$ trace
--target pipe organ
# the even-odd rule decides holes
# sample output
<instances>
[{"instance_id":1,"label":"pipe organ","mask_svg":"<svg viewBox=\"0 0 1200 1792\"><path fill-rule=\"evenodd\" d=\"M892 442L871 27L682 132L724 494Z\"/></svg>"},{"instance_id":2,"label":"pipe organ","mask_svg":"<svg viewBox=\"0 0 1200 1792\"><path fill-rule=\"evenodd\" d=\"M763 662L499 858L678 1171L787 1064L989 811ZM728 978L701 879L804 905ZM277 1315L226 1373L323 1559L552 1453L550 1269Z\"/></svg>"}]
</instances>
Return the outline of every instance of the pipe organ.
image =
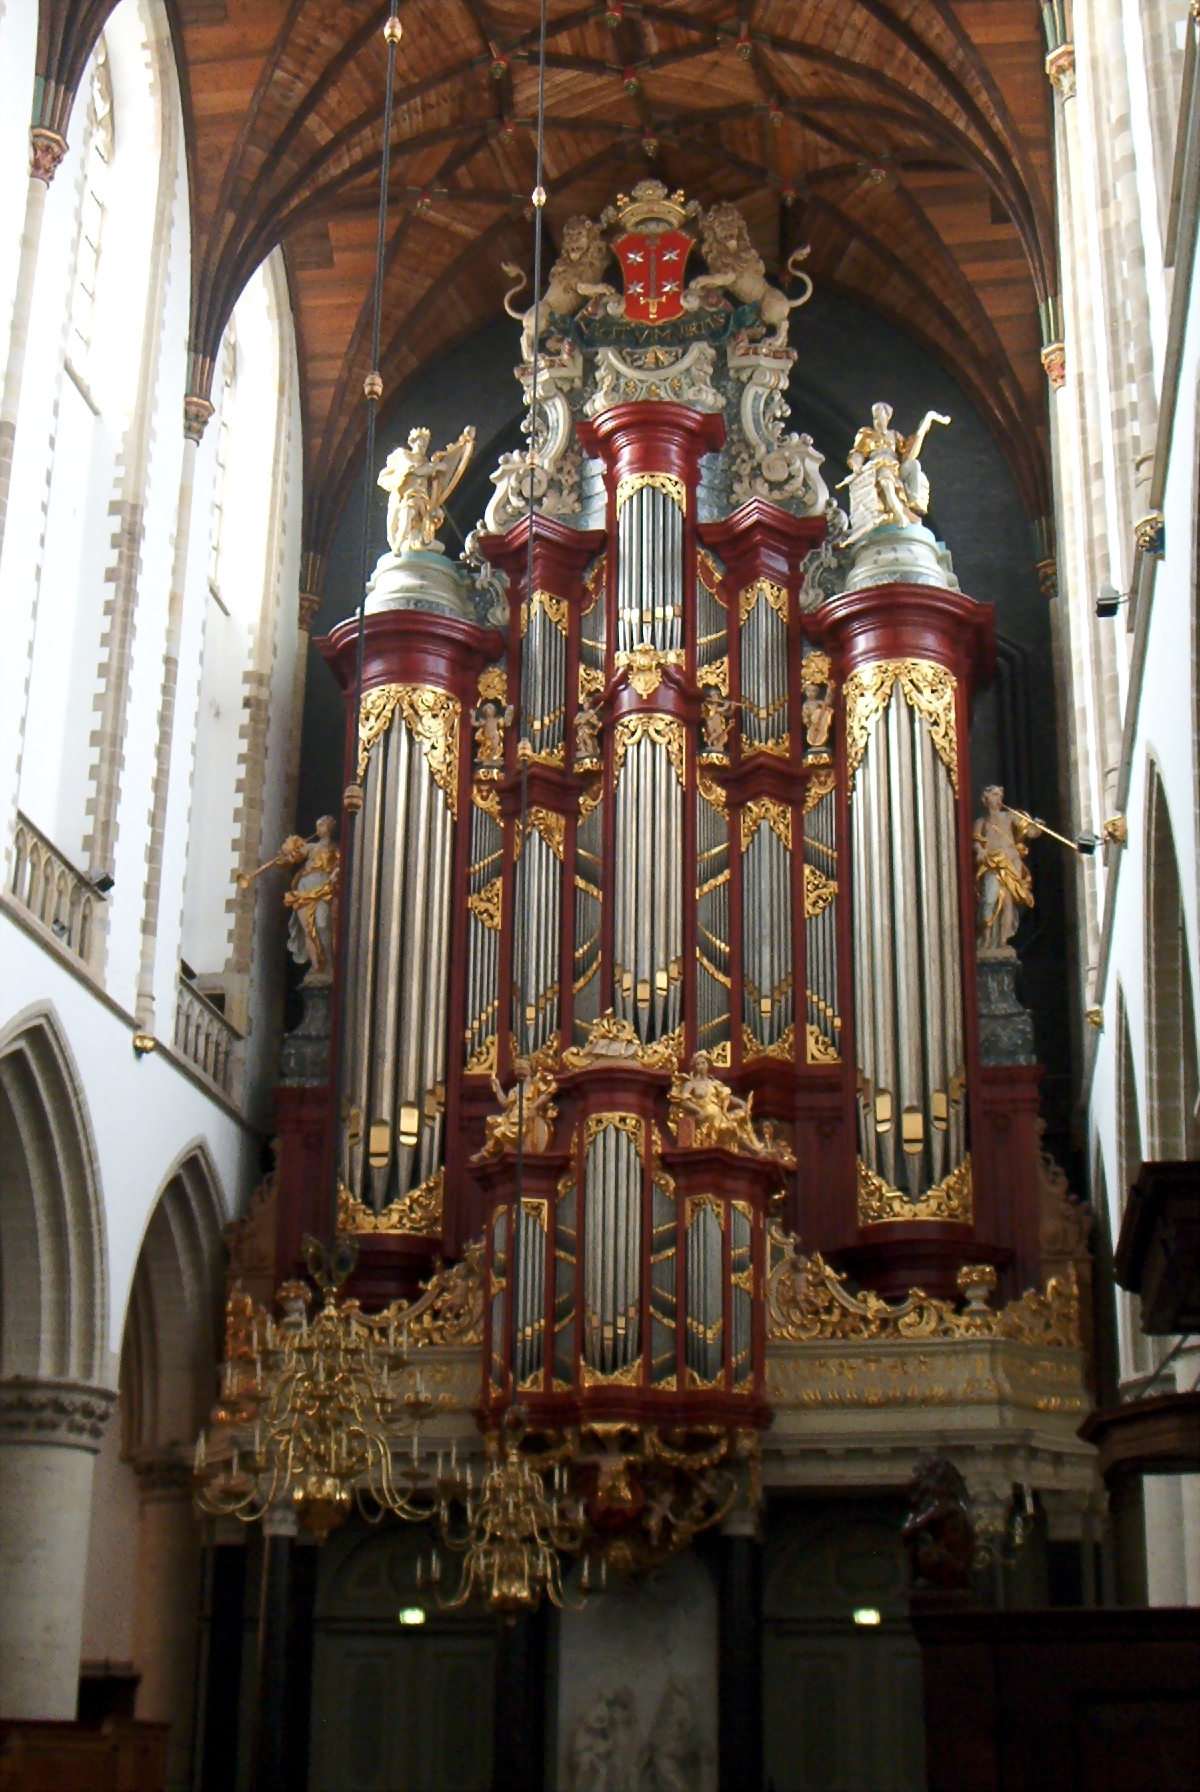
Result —
<instances>
[{"instance_id":1,"label":"pipe organ","mask_svg":"<svg viewBox=\"0 0 1200 1792\"><path fill-rule=\"evenodd\" d=\"M362 708L349 721L365 797L351 870L341 1142L350 1224L455 1254L483 1230L486 1262L484 1413L520 1398L548 1425L723 1426L729 1436L764 1423L764 1225L776 1197L806 1241L874 1287L951 1292L958 1265L985 1257L1033 1278L1028 1212L1007 1192L992 1118L1008 1096L980 1065L977 1041L968 750L971 692L992 675L991 610L960 593L929 531L873 516L860 464L850 526L830 501L810 439L784 432L781 394L796 353L717 267L704 284L660 293L653 321L630 309L630 291L580 302L543 337L538 388L555 428L534 418L530 441L552 444L531 510L515 467L503 464L469 563L457 568L435 550L384 558L367 604ZM695 208L646 181L610 215L616 252L668 232L686 263ZM353 623L322 644L344 690L353 693Z\"/></svg>"}]
</instances>

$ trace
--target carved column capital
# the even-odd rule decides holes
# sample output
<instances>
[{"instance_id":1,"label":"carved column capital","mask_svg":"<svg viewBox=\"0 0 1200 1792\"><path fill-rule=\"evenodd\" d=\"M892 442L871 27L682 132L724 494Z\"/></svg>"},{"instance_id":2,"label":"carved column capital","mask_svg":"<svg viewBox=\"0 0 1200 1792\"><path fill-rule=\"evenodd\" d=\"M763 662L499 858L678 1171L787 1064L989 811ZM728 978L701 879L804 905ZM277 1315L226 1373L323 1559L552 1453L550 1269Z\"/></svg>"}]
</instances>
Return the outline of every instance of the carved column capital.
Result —
<instances>
[{"instance_id":1,"label":"carved column capital","mask_svg":"<svg viewBox=\"0 0 1200 1792\"><path fill-rule=\"evenodd\" d=\"M30 131L31 150L30 177L38 179L49 185L68 148L67 141L58 133L45 127L35 126Z\"/></svg>"},{"instance_id":2,"label":"carved column capital","mask_svg":"<svg viewBox=\"0 0 1200 1792\"><path fill-rule=\"evenodd\" d=\"M1047 56L1045 64L1047 76L1065 101L1074 97L1076 92L1075 47L1072 41L1060 45Z\"/></svg>"},{"instance_id":3,"label":"carved column capital","mask_svg":"<svg viewBox=\"0 0 1200 1792\"><path fill-rule=\"evenodd\" d=\"M14 1377L0 1382L0 1444L51 1444L97 1452L107 1423L117 1399L117 1391L66 1380Z\"/></svg>"},{"instance_id":4,"label":"carved column capital","mask_svg":"<svg viewBox=\"0 0 1200 1792\"><path fill-rule=\"evenodd\" d=\"M311 633L321 599L318 594L302 590L298 597L298 625L301 632L307 635Z\"/></svg>"},{"instance_id":5,"label":"carved column capital","mask_svg":"<svg viewBox=\"0 0 1200 1792\"><path fill-rule=\"evenodd\" d=\"M186 439L198 444L201 440L207 423L214 413L214 406L209 400L189 392L184 399L184 434Z\"/></svg>"},{"instance_id":6,"label":"carved column capital","mask_svg":"<svg viewBox=\"0 0 1200 1792\"><path fill-rule=\"evenodd\" d=\"M1040 356L1041 362L1052 386L1057 390L1065 384L1065 346L1060 340L1043 346Z\"/></svg>"}]
</instances>

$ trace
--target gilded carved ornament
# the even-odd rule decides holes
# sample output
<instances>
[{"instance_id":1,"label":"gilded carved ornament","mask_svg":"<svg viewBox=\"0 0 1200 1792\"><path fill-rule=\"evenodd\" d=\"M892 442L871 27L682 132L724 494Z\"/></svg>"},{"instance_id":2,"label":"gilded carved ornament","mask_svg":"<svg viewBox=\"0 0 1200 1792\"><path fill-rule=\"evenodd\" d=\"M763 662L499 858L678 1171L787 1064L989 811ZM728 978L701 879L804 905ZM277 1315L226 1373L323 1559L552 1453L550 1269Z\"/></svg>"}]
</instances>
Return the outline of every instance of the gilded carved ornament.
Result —
<instances>
[{"instance_id":1,"label":"gilded carved ornament","mask_svg":"<svg viewBox=\"0 0 1200 1792\"><path fill-rule=\"evenodd\" d=\"M809 771L805 788L804 812L806 815L836 788L836 774L832 765L817 764L817 769Z\"/></svg>"},{"instance_id":2,"label":"gilded carved ornament","mask_svg":"<svg viewBox=\"0 0 1200 1792\"><path fill-rule=\"evenodd\" d=\"M676 503L680 510L686 514L687 504L686 488L678 477L662 472L645 472L622 477L618 482L616 494L616 511L619 516L625 504L640 490L650 488L661 490Z\"/></svg>"},{"instance_id":3,"label":"gilded carved ornament","mask_svg":"<svg viewBox=\"0 0 1200 1792\"><path fill-rule=\"evenodd\" d=\"M740 621L744 625L760 599L764 598L786 625L788 618L788 595L786 587L763 577L741 590L739 598L739 609Z\"/></svg>"},{"instance_id":4,"label":"gilded carved ornament","mask_svg":"<svg viewBox=\"0 0 1200 1792\"><path fill-rule=\"evenodd\" d=\"M484 668L478 677L478 694L480 701L488 701L505 702L507 698L507 671L503 666L495 665Z\"/></svg>"},{"instance_id":5,"label":"gilded carved ornament","mask_svg":"<svg viewBox=\"0 0 1200 1792\"><path fill-rule=\"evenodd\" d=\"M790 806L768 797L760 797L747 802L741 809L741 830L742 852L746 852L762 824L766 822L789 853L792 848L792 818Z\"/></svg>"},{"instance_id":6,"label":"gilded carved ornament","mask_svg":"<svg viewBox=\"0 0 1200 1792\"><path fill-rule=\"evenodd\" d=\"M565 600L555 596L549 592L540 588L535 590L530 603L521 606L521 637L526 635L531 615L540 609L559 632L566 636L568 629L569 606Z\"/></svg>"},{"instance_id":7,"label":"gilded carved ornament","mask_svg":"<svg viewBox=\"0 0 1200 1792\"><path fill-rule=\"evenodd\" d=\"M836 1044L822 1033L814 1023L808 1023L806 1029L806 1061L810 1064L819 1064L824 1063L835 1064L841 1062L840 1053Z\"/></svg>"},{"instance_id":8,"label":"gilded carved ornament","mask_svg":"<svg viewBox=\"0 0 1200 1792\"><path fill-rule=\"evenodd\" d=\"M624 716L618 720L615 732L614 761L614 786L619 779L628 748L645 738L666 748L673 768L681 785L686 788L685 730L682 722L670 716L637 714Z\"/></svg>"},{"instance_id":9,"label":"gilded carved ornament","mask_svg":"<svg viewBox=\"0 0 1200 1792\"><path fill-rule=\"evenodd\" d=\"M629 683L643 699L653 694L661 685L664 666L683 666L687 657L683 649L658 649L648 644L640 644L631 650L617 652L613 658L616 668L629 670Z\"/></svg>"},{"instance_id":10,"label":"gilded carved ornament","mask_svg":"<svg viewBox=\"0 0 1200 1792\"><path fill-rule=\"evenodd\" d=\"M838 891L837 881L828 878L813 865L806 864L804 868L804 882L805 914L806 918L812 918L821 914L834 900Z\"/></svg>"},{"instance_id":11,"label":"gilded carved ornament","mask_svg":"<svg viewBox=\"0 0 1200 1792\"><path fill-rule=\"evenodd\" d=\"M416 1188L386 1206L377 1214L357 1198L344 1185L339 1188L338 1209L338 1229L340 1233L397 1233L439 1237L442 1231L444 1172L440 1167Z\"/></svg>"},{"instance_id":12,"label":"gilded carved ornament","mask_svg":"<svg viewBox=\"0 0 1200 1792\"><path fill-rule=\"evenodd\" d=\"M364 776L372 749L389 729L397 709L422 749L431 775L446 795L452 815L457 816L458 753L461 706L457 698L437 688L423 685L387 684L364 694L360 711L358 770L359 780Z\"/></svg>"},{"instance_id":13,"label":"gilded carved ornament","mask_svg":"<svg viewBox=\"0 0 1200 1792\"><path fill-rule=\"evenodd\" d=\"M891 1221L932 1220L971 1223L973 1216L973 1190L970 1153L940 1182L934 1185L914 1202L902 1192L894 1188L858 1159L858 1220L860 1225Z\"/></svg>"},{"instance_id":14,"label":"gilded carved ornament","mask_svg":"<svg viewBox=\"0 0 1200 1792\"><path fill-rule=\"evenodd\" d=\"M929 725L933 745L948 772L955 794L958 790L957 742L955 703L957 684L954 675L942 665L919 659L880 661L854 670L845 681L845 698L848 786L851 793L872 730L889 705L897 680L907 702Z\"/></svg>"},{"instance_id":15,"label":"gilded carved ornament","mask_svg":"<svg viewBox=\"0 0 1200 1792\"><path fill-rule=\"evenodd\" d=\"M560 861L564 855L565 831L566 822L563 814L534 804L527 812L527 830L536 830ZM523 843L519 820L515 825L515 858L520 858Z\"/></svg>"},{"instance_id":16,"label":"gilded carved ornament","mask_svg":"<svg viewBox=\"0 0 1200 1792\"><path fill-rule=\"evenodd\" d=\"M697 554L697 576L701 583L711 596L723 607L727 607L720 588L722 571L715 559L709 551L702 549Z\"/></svg>"},{"instance_id":17,"label":"gilded carved ornament","mask_svg":"<svg viewBox=\"0 0 1200 1792\"><path fill-rule=\"evenodd\" d=\"M591 1023L585 1045L568 1048L562 1055L563 1068L572 1070L618 1061L635 1062L646 1068L674 1070L683 1048L683 1026L651 1044L643 1044L631 1023L617 1016L610 1009Z\"/></svg>"},{"instance_id":18,"label":"gilded carved ornament","mask_svg":"<svg viewBox=\"0 0 1200 1792\"><path fill-rule=\"evenodd\" d=\"M468 907L484 927L493 931L499 931L501 927L502 893L503 879L499 875L492 879L479 891L468 896Z\"/></svg>"},{"instance_id":19,"label":"gilded carved ornament","mask_svg":"<svg viewBox=\"0 0 1200 1792\"><path fill-rule=\"evenodd\" d=\"M821 1340L930 1339L1004 1338L1037 1346L1068 1349L1080 1349L1078 1288L1073 1266L1048 1281L1044 1294L1031 1290L999 1311L991 1310L983 1296L987 1281L979 1274L989 1266L973 1266L967 1308L960 1313L951 1302L928 1296L913 1288L905 1301L893 1305L868 1289L853 1295L846 1287L846 1277L833 1270L818 1253L801 1255L796 1237L786 1234L778 1220L767 1220L767 1341L799 1343Z\"/></svg>"}]
</instances>

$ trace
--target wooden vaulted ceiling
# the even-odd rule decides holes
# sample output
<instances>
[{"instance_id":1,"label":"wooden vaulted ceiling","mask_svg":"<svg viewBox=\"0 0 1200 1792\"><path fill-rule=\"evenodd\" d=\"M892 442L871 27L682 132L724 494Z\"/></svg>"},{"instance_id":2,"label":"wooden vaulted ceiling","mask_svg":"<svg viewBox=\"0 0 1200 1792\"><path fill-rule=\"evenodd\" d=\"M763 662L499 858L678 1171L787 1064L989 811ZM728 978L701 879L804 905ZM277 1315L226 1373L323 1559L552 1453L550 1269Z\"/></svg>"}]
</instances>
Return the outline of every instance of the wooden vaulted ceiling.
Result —
<instances>
[{"instance_id":1,"label":"wooden vaulted ceiling","mask_svg":"<svg viewBox=\"0 0 1200 1792\"><path fill-rule=\"evenodd\" d=\"M872 307L930 348L966 388L1001 438L1031 518L1048 512L1040 306L1054 290L1049 102L1038 0L608 0L608 5L548 0L545 167L551 252L570 214L597 214L616 192L650 172L706 203L725 198L741 206L769 270L805 241L814 282ZM306 446L306 547L323 552L362 452L386 61L381 0L170 0L188 131L193 213L193 386L202 381L243 282L272 247L284 246L299 340ZM381 375L392 403L419 369L501 313L505 259L531 266L539 0L400 0Z\"/></svg>"}]
</instances>

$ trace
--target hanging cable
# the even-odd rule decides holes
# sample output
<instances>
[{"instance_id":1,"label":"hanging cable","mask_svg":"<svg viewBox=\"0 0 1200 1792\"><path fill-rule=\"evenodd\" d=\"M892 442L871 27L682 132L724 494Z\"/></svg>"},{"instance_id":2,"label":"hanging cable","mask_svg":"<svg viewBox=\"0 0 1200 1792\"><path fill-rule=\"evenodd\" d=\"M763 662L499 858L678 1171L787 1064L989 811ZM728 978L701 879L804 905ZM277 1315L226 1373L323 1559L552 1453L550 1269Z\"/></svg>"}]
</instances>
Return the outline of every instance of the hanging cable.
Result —
<instances>
[{"instance_id":1,"label":"hanging cable","mask_svg":"<svg viewBox=\"0 0 1200 1792\"><path fill-rule=\"evenodd\" d=\"M526 575L524 601L532 632L535 503L538 460L538 397L541 321L540 313L544 207L546 202L544 183L544 149L547 0L540 0L538 86L535 150L535 185L531 197L534 213L534 256L533 289L534 317L530 407L530 434L526 473L527 523ZM526 951L529 934L529 891L532 883L526 861L525 896L519 911L514 903L514 955L517 961L516 1000L518 1030L525 1028L527 1014L525 980ZM518 1284L519 1266L517 1257L523 1185L525 1079L517 1079L517 1135L513 1241L514 1286ZM519 737L520 773L520 806L518 848L523 855L528 849L528 755L521 750L525 743ZM523 693L518 694L523 708Z\"/></svg>"},{"instance_id":2,"label":"hanging cable","mask_svg":"<svg viewBox=\"0 0 1200 1792\"><path fill-rule=\"evenodd\" d=\"M336 997L337 1024L330 1080L335 1099L331 1240L337 1241L342 1147L345 1129L341 1083L347 1020L347 982L353 857L357 819L364 799L358 771L358 736L362 703L366 590L370 567L372 502L377 410L384 389L378 367L380 351L396 53L403 34L398 15L399 0L391 0L389 16L383 28L387 51L373 301L370 366L363 388L367 406L353 711L353 759L351 781L343 796L345 828L340 861L338 950L339 974Z\"/></svg>"}]
</instances>

